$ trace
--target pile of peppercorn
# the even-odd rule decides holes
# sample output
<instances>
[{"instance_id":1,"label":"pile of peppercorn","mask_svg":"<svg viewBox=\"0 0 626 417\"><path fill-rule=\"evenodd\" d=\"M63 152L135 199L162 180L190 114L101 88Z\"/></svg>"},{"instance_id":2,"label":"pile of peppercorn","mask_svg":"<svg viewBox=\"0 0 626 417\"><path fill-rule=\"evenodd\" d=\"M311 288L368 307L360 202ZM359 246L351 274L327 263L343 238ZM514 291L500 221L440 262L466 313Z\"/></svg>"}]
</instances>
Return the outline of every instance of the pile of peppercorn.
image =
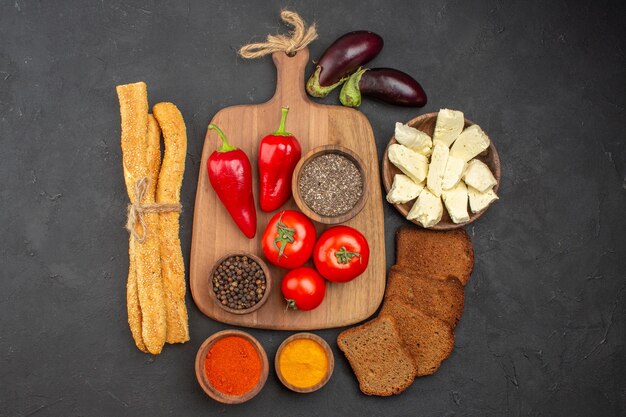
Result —
<instances>
[{"instance_id":1,"label":"pile of peppercorn","mask_svg":"<svg viewBox=\"0 0 626 417\"><path fill-rule=\"evenodd\" d=\"M216 268L212 279L213 285L213 289L219 301L222 305L232 309L241 310L249 308L253 306L261 300L266 290L266 277L260 265L254 260L246 256L231 256L226 259Z\"/></svg>"}]
</instances>

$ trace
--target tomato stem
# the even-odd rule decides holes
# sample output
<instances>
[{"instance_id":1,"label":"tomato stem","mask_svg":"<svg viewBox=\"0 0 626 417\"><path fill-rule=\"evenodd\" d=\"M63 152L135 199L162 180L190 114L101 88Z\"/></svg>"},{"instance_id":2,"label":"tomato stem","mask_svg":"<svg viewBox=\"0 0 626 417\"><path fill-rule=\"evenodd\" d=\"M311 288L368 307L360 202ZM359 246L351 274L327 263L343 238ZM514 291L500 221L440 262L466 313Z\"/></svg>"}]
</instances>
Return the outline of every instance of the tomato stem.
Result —
<instances>
[{"instance_id":1,"label":"tomato stem","mask_svg":"<svg viewBox=\"0 0 626 417\"><path fill-rule=\"evenodd\" d=\"M283 210L277 222L277 233L275 238L273 242L274 247L278 250L278 260L283 256L287 257L288 256L283 254L287 244L294 242L294 238L296 230L293 228L289 228L286 224L282 222L282 219L284 212ZM279 248L278 243L282 243Z\"/></svg>"},{"instance_id":2,"label":"tomato stem","mask_svg":"<svg viewBox=\"0 0 626 417\"><path fill-rule=\"evenodd\" d=\"M286 308L286 310L290 310L288 309L294 310L298 310L296 302L292 299L285 299L287 303Z\"/></svg>"},{"instance_id":3,"label":"tomato stem","mask_svg":"<svg viewBox=\"0 0 626 417\"><path fill-rule=\"evenodd\" d=\"M347 250L346 248L342 246L339 251L335 252L335 255L337 259L340 264L346 264L350 262L354 257L358 257L360 262L362 262L362 259L360 254L356 252L352 252L348 251Z\"/></svg>"}]
</instances>

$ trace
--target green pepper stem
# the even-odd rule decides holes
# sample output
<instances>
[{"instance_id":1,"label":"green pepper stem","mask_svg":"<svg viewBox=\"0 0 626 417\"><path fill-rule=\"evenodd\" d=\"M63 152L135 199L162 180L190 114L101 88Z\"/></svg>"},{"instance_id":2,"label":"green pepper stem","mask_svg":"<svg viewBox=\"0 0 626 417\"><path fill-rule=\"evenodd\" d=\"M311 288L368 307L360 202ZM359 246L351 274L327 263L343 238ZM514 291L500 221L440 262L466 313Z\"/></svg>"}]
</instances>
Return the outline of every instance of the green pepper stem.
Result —
<instances>
[{"instance_id":1,"label":"green pepper stem","mask_svg":"<svg viewBox=\"0 0 626 417\"><path fill-rule=\"evenodd\" d=\"M289 111L289 107L282 107L281 112L282 112L281 117L281 118L278 130L273 133L273 135L280 136L293 136L293 135L285 130L286 124L287 115Z\"/></svg>"},{"instance_id":2,"label":"green pepper stem","mask_svg":"<svg viewBox=\"0 0 626 417\"><path fill-rule=\"evenodd\" d=\"M236 150L237 148L229 144L228 140L223 132L218 126L214 124L210 124L207 129L214 130L218 133L218 134L222 142L221 146L216 150L219 152L226 152Z\"/></svg>"}]
</instances>

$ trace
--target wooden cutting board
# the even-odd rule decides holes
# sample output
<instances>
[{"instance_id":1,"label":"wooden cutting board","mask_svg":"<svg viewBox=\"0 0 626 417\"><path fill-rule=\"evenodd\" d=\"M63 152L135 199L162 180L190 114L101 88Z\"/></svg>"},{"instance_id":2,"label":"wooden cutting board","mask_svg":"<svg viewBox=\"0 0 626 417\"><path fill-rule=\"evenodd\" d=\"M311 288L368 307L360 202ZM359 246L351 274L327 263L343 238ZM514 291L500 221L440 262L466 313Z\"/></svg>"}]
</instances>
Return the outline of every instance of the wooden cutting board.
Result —
<instances>
[{"instance_id":1,"label":"wooden cutting board","mask_svg":"<svg viewBox=\"0 0 626 417\"><path fill-rule=\"evenodd\" d=\"M190 286L194 302L204 314L218 321L238 326L285 330L309 330L344 326L364 320L376 311L383 297L386 280L383 211L377 152L371 127L366 117L355 109L317 104L309 100L304 90L304 74L310 53L305 48L291 58L282 52L274 53L273 60L277 69L277 83L275 95L264 104L233 106L220 110L211 121L220 127L228 137L231 144L245 151L251 161L254 175L254 193L257 204L257 236L248 240L237 227L211 187L207 174L206 160L218 145L218 138L214 131L208 131L205 139L197 189L194 216L190 268ZM343 284L329 283L324 301L317 309L307 312L286 310L280 287L281 280L287 270L269 265L274 286L266 303L257 311L243 315L232 314L221 309L210 297L210 271L215 262L225 254L246 251L262 256L261 237L268 221L274 213L264 213L258 206L257 152L260 140L278 128L282 105L290 108L286 129L293 133L301 143L303 155L313 148L327 144L339 144L352 150L364 161L370 186L365 206L357 216L345 223L362 232L368 240L371 252L369 266L363 274L351 282ZM292 199L280 209L297 209ZM318 235L329 226L315 224Z\"/></svg>"}]
</instances>

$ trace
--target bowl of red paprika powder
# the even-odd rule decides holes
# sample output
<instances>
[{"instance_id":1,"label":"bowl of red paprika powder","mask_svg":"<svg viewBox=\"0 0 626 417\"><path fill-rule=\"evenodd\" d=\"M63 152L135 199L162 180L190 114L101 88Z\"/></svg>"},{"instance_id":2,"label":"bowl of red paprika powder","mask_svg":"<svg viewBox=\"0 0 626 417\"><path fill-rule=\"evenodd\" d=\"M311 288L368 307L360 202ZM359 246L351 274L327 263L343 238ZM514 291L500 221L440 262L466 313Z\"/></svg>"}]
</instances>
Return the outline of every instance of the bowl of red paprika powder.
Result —
<instances>
[{"instance_id":1,"label":"bowl of red paprika powder","mask_svg":"<svg viewBox=\"0 0 626 417\"><path fill-rule=\"evenodd\" d=\"M269 367L266 352L256 338L245 332L237 330L226 330L215 333L211 336L201 345L196 356L195 369L197 380L201 387L208 396L219 402L226 404L238 404L248 401L258 394L265 384L268 376Z\"/></svg>"}]
</instances>

